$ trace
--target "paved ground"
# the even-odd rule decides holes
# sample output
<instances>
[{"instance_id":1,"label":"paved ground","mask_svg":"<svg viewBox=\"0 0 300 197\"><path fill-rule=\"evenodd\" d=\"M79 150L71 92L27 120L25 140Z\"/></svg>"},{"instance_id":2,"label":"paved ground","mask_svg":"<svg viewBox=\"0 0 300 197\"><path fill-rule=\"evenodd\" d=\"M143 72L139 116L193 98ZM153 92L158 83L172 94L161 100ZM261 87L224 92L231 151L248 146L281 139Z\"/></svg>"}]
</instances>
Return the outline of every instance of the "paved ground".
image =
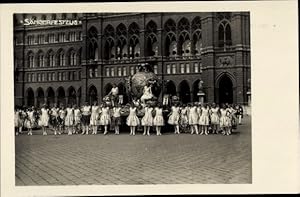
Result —
<instances>
[{"instance_id":1,"label":"paved ground","mask_svg":"<svg viewBox=\"0 0 300 197\"><path fill-rule=\"evenodd\" d=\"M135 136L129 136L126 132L118 136L111 134L106 136L102 135L93 135L83 136L79 135L67 136L68 135L59 136L47 135L49 136L35 135L31 136L23 135L16 136L16 173L15 180L17 186L28 185L89 185L93 184L97 185L118 184L185 184L200 183L204 184L223 183L251 183L251 118L246 116L244 119L245 123L238 127L236 134L230 136L214 135L205 136L185 134L175 135L170 132L159 136L154 135L150 136L144 136L140 134Z\"/></svg>"}]
</instances>

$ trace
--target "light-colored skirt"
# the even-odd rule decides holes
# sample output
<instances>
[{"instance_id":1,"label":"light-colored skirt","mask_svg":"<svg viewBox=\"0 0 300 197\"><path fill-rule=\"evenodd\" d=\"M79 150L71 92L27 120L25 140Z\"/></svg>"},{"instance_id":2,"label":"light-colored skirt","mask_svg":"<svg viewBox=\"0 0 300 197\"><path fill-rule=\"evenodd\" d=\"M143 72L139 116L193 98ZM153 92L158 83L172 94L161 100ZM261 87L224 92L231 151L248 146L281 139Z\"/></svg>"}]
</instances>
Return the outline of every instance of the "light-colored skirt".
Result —
<instances>
[{"instance_id":1,"label":"light-colored skirt","mask_svg":"<svg viewBox=\"0 0 300 197\"><path fill-rule=\"evenodd\" d=\"M205 126L209 125L209 116L205 115L201 115L199 119L199 125L201 125Z\"/></svg>"},{"instance_id":2,"label":"light-colored skirt","mask_svg":"<svg viewBox=\"0 0 300 197\"><path fill-rule=\"evenodd\" d=\"M44 126L45 127L49 125L49 116L41 116L39 126Z\"/></svg>"},{"instance_id":3,"label":"light-colored skirt","mask_svg":"<svg viewBox=\"0 0 300 197\"><path fill-rule=\"evenodd\" d=\"M97 114L92 114L90 118L90 125L94 126L99 125L99 119L98 121L99 115Z\"/></svg>"},{"instance_id":4,"label":"light-colored skirt","mask_svg":"<svg viewBox=\"0 0 300 197\"><path fill-rule=\"evenodd\" d=\"M17 118L16 120L15 118L15 127L22 127L24 123L25 122L21 119Z\"/></svg>"},{"instance_id":5,"label":"light-colored skirt","mask_svg":"<svg viewBox=\"0 0 300 197\"><path fill-rule=\"evenodd\" d=\"M29 129L34 128L35 124L34 125L35 120L30 120L26 119L24 122L24 126Z\"/></svg>"},{"instance_id":6,"label":"light-colored skirt","mask_svg":"<svg viewBox=\"0 0 300 197\"><path fill-rule=\"evenodd\" d=\"M75 116L74 119L74 125L79 125L81 122L81 117L77 116Z\"/></svg>"},{"instance_id":7,"label":"light-colored skirt","mask_svg":"<svg viewBox=\"0 0 300 197\"><path fill-rule=\"evenodd\" d=\"M100 123L99 121L100 125L106 126L104 125L109 125L111 121L110 116L105 114L103 115L101 115L100 118Z\"/></svg>"},{"instance_id":8,"label":"light-colored skirt","mask_svg":"<svg viewBox=\"0 0 300 197\"><path fill-rule=\"evenodd\" d=\"M196 114L190 114L188 118L189 125L197 125L199 121L199 116Z\"/></svg>"},{"instance_id":9,"label":"light-colored skirt","mask_svg":"<svg viewBox=\"0 0 300 197\"><path fill-rule=\"evenodd\" d=\"M212 114L211 117L211 124L214 125L218 125L220 123L220 119L218 115Z\"/></svg>"},{"instance_id":10,"label":"light-colored skirt","mask_svg":"<svg viewBox=\"0 0 300 197\"><path fill-rule=\"evenodd\" d=\"M153 117L149 115L145 115L142 119L141 121L141 125L144 126L152 126L153 124Z\"/></svg>"},{"instance_id":11,"label":"light-colored skirt","mask_svg":"<svg viewBox=\"0 0 300 197\"><path fill-rule=\"evenodd\" d=\"M178 125L179 123L179 114L172 114L169 116L168 123L168 124L173 125Z\"/></svg>"},{"instance_id":12,"label":"light-colored skirt","mask_svg":"<svg viewBox=\"0 0 300 197\"><path fill-rule=\"evenodd\" d=\"M164 120L163 116L159 115L156 115L153 120L153 125L156 126L164 126Z\"/></svg>"},{"instance_id":13,"label":"light-colored skirt","mask_svg":"<svg viewBox=\"0 0 300 197\"><path fill-rule=\"evenodd\" d=\"M230 125L230 121L229 117L225 116L222 116L220 119L220 125L221 129L223 127L229 127Z\"/></svg>"},{"instance_id":14,"label":"light-colored skirt","mask_svg":"<svg viewBox=\"0 0 300 197\"><path fill-rule=\"evenodd\" d=\"M72 126L74 123L74 116L66 116L65 121L65 126Z\"/></svg>"},{"instance_id":15,"label":"light-colored skirt","mask_svg":"<svg viewBox=\"0 0 300 197\"><path fill-rule=\"evenodd\" d=\"M129 126L138 126L140 123L139 118L135 115L129 115L126 120L126 124Z\"/></svg>"}]
</instances>

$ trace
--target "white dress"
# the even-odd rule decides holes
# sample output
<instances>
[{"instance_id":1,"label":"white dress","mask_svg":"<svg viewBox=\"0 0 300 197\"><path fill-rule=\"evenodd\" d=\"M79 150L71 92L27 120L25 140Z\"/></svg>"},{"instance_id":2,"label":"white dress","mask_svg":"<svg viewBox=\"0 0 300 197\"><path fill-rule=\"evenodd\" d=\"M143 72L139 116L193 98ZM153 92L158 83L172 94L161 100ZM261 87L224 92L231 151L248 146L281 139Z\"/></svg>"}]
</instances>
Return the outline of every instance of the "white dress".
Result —
<instances>
[{"instance_id":1,"label":"white dress","mask_svg":"<svg viewBox=\"0 0 300 197\"><path fill-rule=\"evenodd\" d=\"M15 110L14 122L15 120L15 127L20 127L21 125L21 114L20 116L21 112L22 111L17 110L16 112Z\"/></svg>"},{"instance_id":2,"label":"white dress","mask_svg":"<svg viewBox=\"0 0 300 197\"><path fill-rule=\"evenodd\" d=\"M187 125L188 123L188 108L186 107L181 109L180 118L180 124L183 125Z\"/></svg>"},{"instance_id":3,"label":"white dress","mask_svg":"<svg viewBox=\"0 0 300 197\"><path fill-rule=\"evenodd\" d=\"M142 126L152 126L153 124L153 118L152 114L153 108L145 107L145 114L142 119L141 122Z\"/></svg>"},{"instance_id":4,"label":"white dress","mask_svg":"<svg viewBox=\"0 0 300 197\"><path fill-rule=\"evenodd\" d=\"M140 123L139 119L136 114L136 108L131 108L130 106L129 112L129 116L127 117L126 124L129 126L138 126Z\"/></svg>"},{"instance_id":5,"label":"white dress","mask_svg":"<svg viewBox=\"0 0 300 197\"><path fill-rule=\"evenodd\" d=\"M141 98L141 101L147 100L152 98L153 97L150 85L149 87L147 86L145 86L144 89L143 94Z\"/></svg>"},{"instance_id":6,"label":"white dress","mask_svg":"<svg viewBox=\"0 0 300 197\"><path fill-rule=\"evenodd\" d=\"M168 124L172 125L176 125L179 124L179 118L180 116L179 111L179 107L174 107L174 106L170 109L172 110L171 115L170 115L168 120Z\"/></svg>"},{"instance_id":7,"label":"white dress","mask_svg":"<svg viewBox=\"0 0 300 197\"><path fill-rule=\"evenodd\" d=\"M221 129L223 127L228 127L229 125L230 120L228 116L229 111L227 110L229 109L220 109L221 116L220 119L220 125Z\"/></svg>"},{"instance_id":8,"label":"white dress","mask_svg":"<svg viewBox=\"0 0 300 197\"><path fill-rule=\"evenodd\" d=\"M80 124L81 120L81 113L80 109L75 109L74 112L74 125L76 125Z\"/></svg>"},{"instance_id":9,"label":"white dress","mask_svg":"<svg viewBox=\"0 0 300 197\"><path fill-rule=\"evenodd\" d=\"M199 120L199 116L197 112L197 108L196 106L192 106L189 111L188 118L189 125L197 125Z\"/></svg>"},{"instance_id":10,"label":"white dress","mask_svg":"<svg viewBox=\"0 0 300 197\"><path fill-rule=\"evenodd\" d=\"M74 123L74 109L72 108L67 108L66 110L67 114L65 120L65 126L72 126Z\"/></svg>"},{"instance_id":11,"label":"white dress","mask_svg":"<svg viewBox=\"0 0 300 197\"><path fill-rule=\"evenodd\" d=\"M209 109L207 108L202 108L201 111L201 115L199 119L199 125L201 125L205 126L209 125Z\"/></svg>"},{"instance_id":12,"label":"white dress","mask_svg":"<svg viewBox=\"0 0 300 197\"><path fill-rule=\"evenodd\" d=\"M234 126L232 125L236 123L236 120L235 113L238 111L233 108L229 108L228 111L228 117L229 121L228 122L228 126Z\"/></svg>"},{"instance_id":13,"label":"white dress","mask_svg":"<svg viewBox=\"0 0 300 197\"><path fill-rule=\"evenodd\" d=\"M41 112L42 112L40 120L40 126L46 126L44 127L48 126L49 122L49 116L48 111L50 110L43 108L42 107Z\"/></svg>"},{"instance_id":14,"label":"white dress","mask_svg":"<svg viewBox=\"0 0 300 197\"><path fill-rule=\"evenodd\" d=\"M104 107L106 108L102 108L102 112L100 118L100 125L109 125L111 121L109 112L109 110L110 112L109 107Z\"/></svg>"},{"instance_id":15,"label":"white dress","mask_svg":"<svg viewBox=\"0 0 300 197\"><path fill-rule=\"evenodd\" d=\"M27 119L25 120L25 124L24 122L26 128L30 128L29 129L34 127L35 118L34 115L34 111L28 111L27 114Z\"/></svg>"},{"instance_id":16,"label":"white dress","mask_svg":"<svg viewBox=\"0 0 300 197\"><path fill-rule=\"evenodd\" d=\"M90 125L96 126L97 124L98 126L99 111L99 106L92 106L91 110Z\"/></svg>"},{"instance_id":17,"label":"white dress","mask_svg":"<svg viewBox=\"0 0 300 197\"><path fill-rule=\"evenodd\" d=\"M158 126L164 126L164 120L162 110L163 112L162 108L155 108L155 116L153 121L153 125Z\"/></svg>"},{"instance_id":18,"label":"white dress","mask_svg":"<svg viewBox=\"0 0 300 197\"><path fill-rule=\"evenodd\" d=\"M211 124L216 125L218 125L220 122L220 118L218 113L219 109L218 107L214 108L213 108L209 111L211 111L210 117L211 119Z\"/></svg>"}]
</instances>

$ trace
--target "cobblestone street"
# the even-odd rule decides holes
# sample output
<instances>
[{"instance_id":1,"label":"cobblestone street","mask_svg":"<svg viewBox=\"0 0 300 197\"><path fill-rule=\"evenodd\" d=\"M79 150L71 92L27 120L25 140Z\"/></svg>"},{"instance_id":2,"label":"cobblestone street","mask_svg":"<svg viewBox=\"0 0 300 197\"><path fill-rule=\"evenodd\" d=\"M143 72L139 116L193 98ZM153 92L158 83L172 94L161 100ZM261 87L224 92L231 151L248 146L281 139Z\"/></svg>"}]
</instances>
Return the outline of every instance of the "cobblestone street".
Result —
<instances>
[{"instance_id":1,"label":"cobblestone street","mask_svg":"<svg viewBox=\"0 0 300 197\"><path fill-rule=\"evenodd\" d=\"M196 135L184 134L176 135L171 132L165 133L161 136L152 135L150 136L144 136L139 132L135 137L123 132L119 135L110 134L105 136L103 134L93 135L74 135L70 136L66 135L56 136L52 135L44 136L40 135L41 131L35 131L33 136L21 135L15 137L16 159L15 180L17 186L30 185L75 185L140 184L185 184L200 183L204 184L223 183L251 183L251 118L247 116L243 119L244 124L239 126L235 133L231 136L215 135Z\"/></svg>"}]
</instances>

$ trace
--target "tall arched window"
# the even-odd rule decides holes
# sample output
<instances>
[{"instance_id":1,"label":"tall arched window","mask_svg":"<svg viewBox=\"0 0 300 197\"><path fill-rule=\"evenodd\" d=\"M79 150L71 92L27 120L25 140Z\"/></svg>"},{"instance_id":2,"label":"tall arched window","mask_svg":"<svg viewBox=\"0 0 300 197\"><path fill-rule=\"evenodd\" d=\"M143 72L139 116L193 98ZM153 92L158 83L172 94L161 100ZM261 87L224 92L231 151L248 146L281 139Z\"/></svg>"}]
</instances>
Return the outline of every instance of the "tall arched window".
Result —
<instances>
[{"instance_id":1,"label":"tall arched window","mask_svg":"<svg viewBox=\"0 0 300 197\"><path fill-rule=\"evenodd\" d=\"M34 55L32 51L29 52L27 58L28 56L28 66L29 68L33 68L34 66Z\"/></svg>"},{"instance_id":2,"label":"tall arched window","mask_svg":"<svg viewBox=\"0 0 300 197\"><path fill-rule=\"evenodd\" d=\"M232 45L231 33L231 29L229 21L228 21L224 19L224 20L221 21L219 25L218 31L219 39L219 47L227 48L225 47L230 46Z\"/></svg>"},{"instance_id":3,"label":"tall arched window","mask_svg":"<svg viewBox=\"0 0 300 197\"><path fill-rule=\"evenodd\" d=\"M60 50L58 53L57 58L58 56L58 65L61 66L65 66L65 54L63 50Z\"/></svg>"},{"instance_id":4,"label":"tall arched window","mask_svg":"<svg viewBox=\"0 0 300 197\"><path fill-rule=\"evenodd\" d=\"M183 18L178 22L179 40L179 53L178 55L186 56L190 56L191 54L191 43L189 34L190 30L190 25L189 21L185 18Z\"/></svg>"},{"instance_id":5,"label":"tall arched window","mask_svg":"<svg viewBox=\"0 0 300 197\"><path fill-rule=\"evenodd\" d=\"M57 38L59 38L59 42L65 42L66 41L66 37L64 32L60 32L62 33L59 33L59 37Z\"/></svg>"},{"instance_id":6,"label":"tall arched window","mask_svg":"<svg viewBox=\"0 0 300 197\"><path fill-rule=\"evenodd\" d=\"M38 44L44 44L45 40L45 39L44 35L38 35Z\"/></svg>"},{"instance_id":7,"label":"tall arched window","mask_svg":"<svg viewBox=\"0 0 300 197\"><path fill-rule=\"evenodd\" d=\"M48 39L49 44L50 43L54 43L55 41L55 34L51 33L50 35L49 33Z\"/></svg>"},{"instance_id":8,"label":"tall arched window","mask_svg":"<svg viewBox=\"0 0 300 197\"><path fill-rule=\"evenodd\" d=\"M114 29L111 25L107 25L107 26L104 31L104 35L106 40L105 42L104 59L109 60L109 59L113 59L115 58L115 54L114 39L115 33Z\"/></svg>"},{"instance_id":9,"label":"tall arched window","mask_svg":"<svg viewBox=\"0 0 300 197\"><path fill-rule=\"evenodd\" d=\"M176 23L171 19L170 19L165 23L164 28L166 34L165 55L168 56L176 56L177 54L177 48L176 31Z\"/></svg>"},{"instance_id":10,"label":"tall arched window","mask_svg":"<svg viewBox=\"0 0 300 197\"><path fill-rule=\"evenodd\" d=\"M118 25L116 29L117 41L117 54L116 54L118 59L125 58L129 57L128 56L127 39L127 31L126 26L122 23Z\"/></svg>"},{"instance_id":11,"label":"tall arched window","mask_svg":"<svg viewBox=\"0 0 300 197\"><path fill-rule=\"evenodd\" d=\"M38 54L37 59L37 63L38 67L44 67L44 54L41 50Z\"/></svg>"},{"instance_id":12,"label":"tall arched window","mask_svg":"<svg viewBox=\"0 0 300 197\"><path fill-rule=\"evenodd\" d=\"M151 20L146 26L146 55L149 56L158 56L158 50L157 33L157 26L155 22Z\"/></svg>"},{"instance_id":13,"label":"tall arched window","mask_svg":"<svg viewBox=\"0 0 300 197\"><path fill-rule=\"evenodd\" d=\"M129 40L130 38L129 45L129 57L132 58L136 58L140 56L140 49L139 38L139 34L140 30L138 25L135 22L131 24L130 23L128 31L129 35Z\"/></svg>"},{"instance_id":14,"label":"tall arched window","mask_svg":"<svg viewBox=\"0 0 300 197\"><path fill-rule=\"evenodd\" d=\"M47 59L48 65L46 66L53 67L55 66L55 58L54 53L51 49L49 52L48 50Z\"/></svg>"},{"instance_id":15,"label":"tall arched window","mask_svg":"<svg viewBox=\"0 0 300 197\"><path fill-rule=\"evenodd\" d=\"M193 55L197 55L197 56L201 55L202 47L202 43L201 24L201 20L198 16L194 18L192 22L192 51L191 51Z\"/></svg>"},{"instance_id":16,"label":"tall arched window","mask_svg":"<svg viewBox=\"0 0 300 197\"><path fill-rule=\"evenodd\" d=\"M88 32L88 59L91 60L98 60L98 46L97 42L98 38L98 32L96 28L95 27L91 27Z\"/></svg>"},{"instance_id":17,"label":"tall arched window","mask_svg":"<svg viewBox=\"0 0 300 197\"><path fill-rule=\"evenodd\" d=\"M73 66L77 64L76 59L76 52L73 50L72 49L69 53L69 65Z\"/></svg>"}]
</instances>

